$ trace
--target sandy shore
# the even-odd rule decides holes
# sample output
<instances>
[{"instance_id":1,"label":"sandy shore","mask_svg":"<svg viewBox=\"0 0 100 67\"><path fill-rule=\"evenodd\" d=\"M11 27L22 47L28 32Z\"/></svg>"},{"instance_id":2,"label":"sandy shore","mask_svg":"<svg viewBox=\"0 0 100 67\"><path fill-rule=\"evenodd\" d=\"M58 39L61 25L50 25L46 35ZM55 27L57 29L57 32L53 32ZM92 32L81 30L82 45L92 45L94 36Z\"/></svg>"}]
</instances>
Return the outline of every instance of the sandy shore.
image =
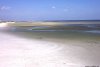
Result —
<instances>
[{"instance_id":1,"label":"sandy shore","mask_svg":"<svg viewBox=\"0 0 100 67\"><path fill-rule=\"evenodd\" d=\"M91 40L75 40L67 39L65 43L59 42L57 42L61 40L56 41L57 39L55 41L43 39L34 39L36 38L32 39L24 38L9 34L2 32L0 32L0 67L79 67L92 66L96 66L100 65L100 51L99 53L100 49L100 43L98 39L97 41Z\"/></svg>"}]
</instances>

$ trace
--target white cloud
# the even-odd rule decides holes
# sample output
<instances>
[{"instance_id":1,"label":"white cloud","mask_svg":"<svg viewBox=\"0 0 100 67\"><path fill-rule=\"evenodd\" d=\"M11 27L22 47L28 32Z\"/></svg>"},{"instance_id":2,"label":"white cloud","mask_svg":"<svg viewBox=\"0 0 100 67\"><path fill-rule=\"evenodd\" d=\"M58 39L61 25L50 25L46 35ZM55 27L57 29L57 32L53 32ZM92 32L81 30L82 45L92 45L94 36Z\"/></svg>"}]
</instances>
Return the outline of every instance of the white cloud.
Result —
<instances>
[{"instance_id":1,"label":"white cloud","mask_svg":"<svg viewBox=\"0 0 100 67\"><path fill-rule=\"evenodd\" d=\"M1 6L0 9L1 11L6 10L8 10L12 8L8 6Z\"/></svg>"}]
</instances>

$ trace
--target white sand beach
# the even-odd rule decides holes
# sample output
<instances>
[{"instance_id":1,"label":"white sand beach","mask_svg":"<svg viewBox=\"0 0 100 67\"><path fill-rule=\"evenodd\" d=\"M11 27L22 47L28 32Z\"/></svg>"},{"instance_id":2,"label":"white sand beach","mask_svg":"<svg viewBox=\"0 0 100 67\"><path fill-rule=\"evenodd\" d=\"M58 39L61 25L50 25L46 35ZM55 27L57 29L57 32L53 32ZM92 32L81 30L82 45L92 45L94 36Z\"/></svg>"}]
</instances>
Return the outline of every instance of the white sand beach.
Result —
<instances>
[{"instance_id":1,"label":"white sand beach","mask_svg":"<svg viewBox=\"0 0 100 67\"><path fill-rule=\"evenodd\" d=\"M23 38L12 35L5 33L0 32L0 67L79 67L92 66L96 66L100 65L100 51L99 53L100 49L100 43L98 40L95 44L95 42L90 43L92 42L85 41L87 42L83 41L85 42L79 41L68 41L68 42L64 44L64 43L51 42L43 40L31 39Z\"/></svg>"}]
</instances>

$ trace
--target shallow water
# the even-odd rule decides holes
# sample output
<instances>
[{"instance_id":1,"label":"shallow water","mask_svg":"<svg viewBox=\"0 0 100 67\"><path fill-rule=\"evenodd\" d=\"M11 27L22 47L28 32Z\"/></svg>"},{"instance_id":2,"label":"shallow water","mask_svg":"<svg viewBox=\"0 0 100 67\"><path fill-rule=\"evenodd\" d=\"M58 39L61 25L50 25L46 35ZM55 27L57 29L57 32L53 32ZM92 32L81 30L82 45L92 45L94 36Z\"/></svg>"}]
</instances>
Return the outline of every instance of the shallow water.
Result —
<instances>
[{"instance_id":1,"label":"shallow water","mask_svg":"<svg viewBox=\"0 0 100 67\"><path fill-rule=\"evenodd\" d=\"M99 27L100 29L99 25L95 24L72 24L70 25L65 26L55 27L51 28L50 26L48 29L48 27L41 29L39 28L41 27L35 27L35 31L34 29L33 31L32 28L34 28L34 27L29 27L25 28L26 27L22 28L24 27L12 27L4 32L21 37L33 39L35 38L35 39L51 41L55 41L59 42L66 43L68 39L71 40L75 40L73 41L77 40L81 40L84 41L85 40L86 41L87 40L100 41L100 35L99 30L100 32ZM93 27L93 28L90 27L94 26ZM87 26L89 25L89 27ZM70 28L72 29L69 29ZM78 29L75 29L76 28Z\"/></svg>"},{"instance_id":2,"label":"shallow water","mask_svg":"<svg viewBox=\"0 0 100 67\"><path fill-rule=\"evenodd\" d=\"M15 27L11 27L8 29L7 29L0 31L0 51L0 67L77 67L94 66L98 66L100 61L100 34L96 32L97 33L87 32L85 31L93 31L94 29L94 25L93 28L93 30L86 30L87 26L88 25L84 25L86 26L84 30L74 30L75 27L79 27L78 28L85 26L83 25L74 25L74 28L72 24L73 31L68 29L67 30L59 29L59 27L55 27L57 28L52 30L51 28L42 30L28 30L31 28ZM96 29L97 29L97 25L95 28ZM91 27L90 25L89 27ZM39 28L38 26L37 28ZM65 27L63 28L65 29Z\"/></svg>"}]
</instances>

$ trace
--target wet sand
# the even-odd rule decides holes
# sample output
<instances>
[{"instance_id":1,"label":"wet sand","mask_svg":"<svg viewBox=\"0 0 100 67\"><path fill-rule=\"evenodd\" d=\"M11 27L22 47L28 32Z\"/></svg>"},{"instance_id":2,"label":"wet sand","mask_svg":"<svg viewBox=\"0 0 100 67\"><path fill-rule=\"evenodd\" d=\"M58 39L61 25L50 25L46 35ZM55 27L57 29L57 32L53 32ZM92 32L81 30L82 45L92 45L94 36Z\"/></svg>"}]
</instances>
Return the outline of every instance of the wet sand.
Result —
<instances>
[{"instance_id":1,"label":"wet sand","mask_svg":"<svg viewBox=\"0 0 100 67\"><path fill-rule=\"evenodd\" d=\"M95 34L91 34L75 32L32 32L16 32L6 31L4 32L0 32L0 67L77 67L94 66L98 66L100 65L99 61L100 63L100 35Z\"/></svg>"}]
</instances>

